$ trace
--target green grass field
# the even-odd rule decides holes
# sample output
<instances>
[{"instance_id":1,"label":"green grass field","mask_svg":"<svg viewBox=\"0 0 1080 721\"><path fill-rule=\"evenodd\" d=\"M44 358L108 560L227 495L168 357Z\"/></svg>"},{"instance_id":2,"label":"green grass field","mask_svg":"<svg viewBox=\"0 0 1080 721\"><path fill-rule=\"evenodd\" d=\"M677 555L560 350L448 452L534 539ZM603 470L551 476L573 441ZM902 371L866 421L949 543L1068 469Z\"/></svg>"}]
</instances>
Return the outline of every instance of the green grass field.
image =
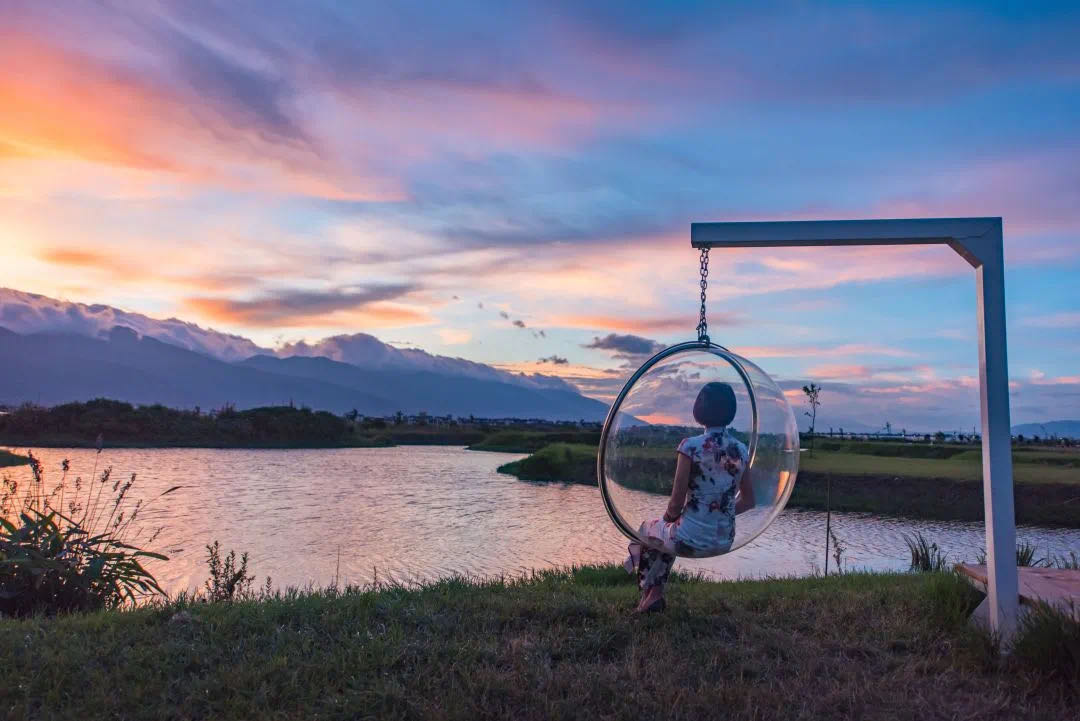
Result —
<instances>
[{"instance_id":1,"label":"green grass field","mask_svg":"<svg viewBox=\"0 0 1080 721\"><path fill-rule=\"evenodd\" d=\"M1060 719L1076 717L1076 679L1026 663L1022 654L1003 662L992 645L965 622L980 595L952 574L860 574L795 580L713 583L683 577L672 580L667 613L632 619L626 615L638 596L634 581L619 567L589 567L570 572L542 572L523 582L444 580L422 588L285 595L269 600L222 604L177 605L47 619L0 620L0 710L9 721L65 719L580 719L705 718L756 719Z\"/></svg>"},{"instance_id":2,"label":"green grass field","mask_svg":"<svg viewBox=\"0 0 1080 721\"><path fill-rule=\"evenodd\" d=\"M869 453L849 452L858 446L848 442L836 450L816 449L812 457L807 451L800 456L800 473L788 505L793 508L865 512L925 519L979 521L983 518L981 457L974 448L885 444L864 444ZM1073 464L1080 459L1080 453L1021 449L1014 453L1016 518L1020 524L1080 528L1080 468ZM577 444L553 444L519 461L506 464L498 470L526 480L595 484L596 446ZM633 449L646 463L634 481L641 490L670 493L670 475L674 468L674 452L664 449ZM919 457L913 454L933 454L939 457ZM882 455L887 452L911 454L907 455Z\"/></svg>"},{"instance_id":3,"label":"green grass field","mask_svg":"<svg viewBox=\"0 0 1080 721\"><path fill-rule=\"evenodd\" d=\"M878 475L887 476L982 481L982 457L970 451L948 459L899 457L815 450L814 454L803 452L800 458L800 469L820 473L830 473L844 475ZM1014 480L1019 483L1055 483L1080 485L1080 467L1048 463L1036 454L1014 453ZM1080 462L1080 453L1075 456Z\"/></svg>"}]
</instances>

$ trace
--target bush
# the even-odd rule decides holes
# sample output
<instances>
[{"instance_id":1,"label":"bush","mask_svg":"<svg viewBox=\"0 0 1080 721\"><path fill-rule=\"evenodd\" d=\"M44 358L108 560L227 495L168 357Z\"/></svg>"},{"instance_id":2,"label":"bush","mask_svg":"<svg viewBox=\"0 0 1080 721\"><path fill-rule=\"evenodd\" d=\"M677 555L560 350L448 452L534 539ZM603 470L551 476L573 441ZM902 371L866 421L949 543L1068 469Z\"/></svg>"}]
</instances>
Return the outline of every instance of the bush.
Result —
<instances>
[{"instance_id":1,"label":"bush","mask_svg":"<svg viewBox=\"0 0 1080 721\"><path fill-rule=\"evenodd\" d=\"M164 556L130 545L126 540L134 533L133 524L144 506L142 500L130 505L127 497L136 480L134 473L127 482L112 481L111 493L105 489L113 475L111 467L97 474L96 465L89 483L78 477L69 482L69 463L64 460L62 479L51 491L47 489L40 461L30 455L31 480L22 491L18 481L5 476L0 497L0 614L15 615L45 614L113 608L163 593L152 574L141 565L140 558L168 559ZM174 487L160 495L167 495L180 487ZM157 531L146 542L153 543Z\"/></svg>"}]
</instances>

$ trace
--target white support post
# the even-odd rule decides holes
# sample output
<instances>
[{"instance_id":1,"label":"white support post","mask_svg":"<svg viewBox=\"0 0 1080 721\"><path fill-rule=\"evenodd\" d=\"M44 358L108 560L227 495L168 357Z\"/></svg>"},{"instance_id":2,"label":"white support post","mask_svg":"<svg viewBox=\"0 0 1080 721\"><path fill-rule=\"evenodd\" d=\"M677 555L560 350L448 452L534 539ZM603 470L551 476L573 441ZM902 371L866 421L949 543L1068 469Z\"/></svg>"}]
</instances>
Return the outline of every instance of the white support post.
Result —
<instances>
[{"instance_id":1,"label":"white support post","mask_svg":"<svg viewBox=\"0 0 1080 721\"><path fill-rule=\"evenodd\" d=\"M984 505L987 555L987 600L990 628L1006 641L1015 630L1019 605L1017 568L1015 561L1016 528L1013 490L1004 283L1004 268L1002 222L998 217L976 218L886 219L869 220L695 223L691 227L691 243L694 248L777 247L948 244L976 269Z\"/></svg>"},{"instance_id":2,"label":"white support post","mask_svg":"<svg viewBox=\"0 0 1080 721\"><path fill-rule=\"evenodd\" d=\"M976 277L981 420L982 424L982 455L987 575L987 604L991 629L1002 639L1007 640L1014 633L1018 612L1018 574L1015 551L1016 537L1007 356L1003 246L1001 228L999 223L996 228L978 241L963 243L977 256Z\"/></svg>"}]
</instances>

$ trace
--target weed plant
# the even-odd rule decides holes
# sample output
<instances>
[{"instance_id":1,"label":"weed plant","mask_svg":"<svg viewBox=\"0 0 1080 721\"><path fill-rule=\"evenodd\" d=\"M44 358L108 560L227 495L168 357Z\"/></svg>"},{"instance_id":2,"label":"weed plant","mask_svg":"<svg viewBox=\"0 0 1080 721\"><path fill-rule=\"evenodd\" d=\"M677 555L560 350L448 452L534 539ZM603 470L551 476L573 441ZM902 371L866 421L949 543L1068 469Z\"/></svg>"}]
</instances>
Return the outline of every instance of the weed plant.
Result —
<instances>
[{"instance_id":1,"label":"weed plant","mask_svg":"<svg viewBox=\"0 0 1080 721\"><path fill-rule=\"evenodd\" d=\"M142 549L131 542L142 536L145 546L150 546L162 529L149 532L137 522L146 505L141 500L131 503L129 496L137 478L133 473L128 480L114 479L111 466L98 473L96 463L88 482L77 476L71 481L69 461L63 460L60 482L49 488L41 462L30 454L30 479L23 482L4 475L0 489L0 614L21 615L95 610L136 603L163 593L152 574L141 564L144 558L168 560L166 556ZM159 495L165 496L179 489L178 485Z\"/></svg>"}]
</instances>

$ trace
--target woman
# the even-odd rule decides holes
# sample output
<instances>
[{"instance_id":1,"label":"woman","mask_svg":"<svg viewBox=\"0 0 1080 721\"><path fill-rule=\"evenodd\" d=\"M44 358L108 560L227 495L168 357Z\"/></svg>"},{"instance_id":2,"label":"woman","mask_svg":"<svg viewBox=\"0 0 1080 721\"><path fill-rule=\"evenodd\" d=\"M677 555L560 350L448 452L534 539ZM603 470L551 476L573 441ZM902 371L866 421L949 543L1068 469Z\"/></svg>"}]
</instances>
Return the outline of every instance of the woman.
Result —
<instances>
[{"instance_id":1,"label":"woman","mask_svg":"<svg viewBox=\"0 0 1080 721\"><path fill-rule=\"evenodd\" d=\"M711 382L701 388L693 407L694 419L706 429L702 434L684 439L679 445L673 488L667 509L662 518L643 523L639 529L639 536L649 542L645 546L636 542L630 544L626 568L630 573L636 569L641 597L635 613L662 611L665 607L664 588L676 556L711 556L729 551L735 536L735 516L754 506L753 490L746 472L747 447L732 435L727 427L735 416L737 405L734 391L727 383Z\"/></svg>"}]
</instances>

